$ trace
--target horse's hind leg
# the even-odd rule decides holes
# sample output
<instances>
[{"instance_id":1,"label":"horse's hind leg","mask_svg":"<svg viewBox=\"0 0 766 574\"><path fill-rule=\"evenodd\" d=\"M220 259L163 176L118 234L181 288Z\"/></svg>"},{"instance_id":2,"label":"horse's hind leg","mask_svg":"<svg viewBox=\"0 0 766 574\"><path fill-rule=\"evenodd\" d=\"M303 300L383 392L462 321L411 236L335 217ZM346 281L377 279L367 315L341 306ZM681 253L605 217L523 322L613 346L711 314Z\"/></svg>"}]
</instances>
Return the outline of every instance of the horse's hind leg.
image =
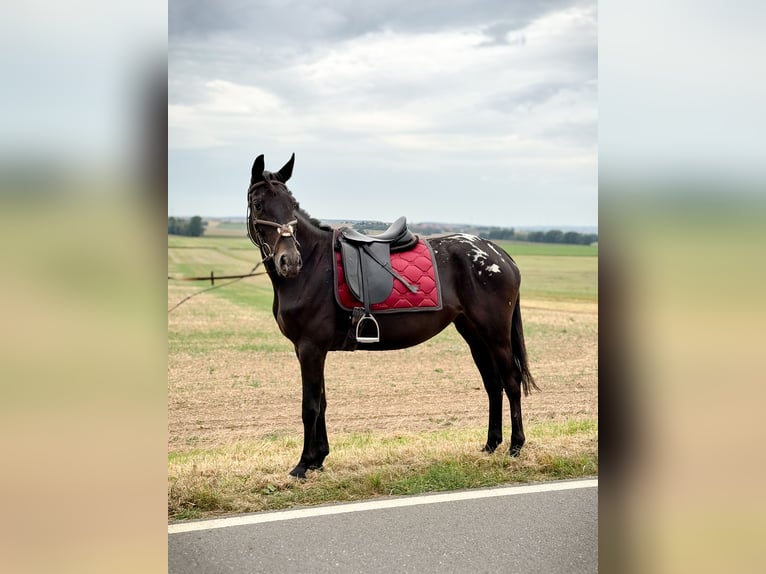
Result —
<instances>
[{"instance_id":1,"label":"horse's hind leg","mask_svg":"<svg viewBox=\"0 0 766 574\"><path fill-rule=\"evenodd\" d=\"M495 362L485 342L476 329L464 315L454 321L458 331L468 344L475 363L481 375L489 401L489 411L487 441L482 451L493 453L502 442L502 396L503 390Z\"/></svg>"},{"instance_id":2,"label":"horse's hind leg","mask_svg":"<svg viewBox=\"0 0 766 574\"><path fill-rule=\"evenodd\" d=\"M486 351L492 356L492 362L496 367L499 392L501 396L503 388L510 402L511 426L511 440L509 452L510 456L518 456L525 441L522 418L521 403L521 371L513 357L509 338L502 337L489 343Z\"/></svg>"},{"instance_id":3,"label":"horse's hind leg","mask_svg":"<svg viewBox=\"0 0 766 574\"><path fill-rule=\"evenodd\" d=\"M509 453L512 456L518 456L525 441L521 407L521 388L522 374L520 369L514 360L509 349L505 354L507 357L501 360L502 365L501 370L507 374L503 379L503 384L505 391L510 403L510 408L512 429L511 442Z\"/></svg>"},{"instance_id":4,"label":"horse's hind leg","mask_svg":"<svg viewBox=\"0 0 766 574\"><path fill-rule=\"evenodd\" d=\"M502 394L504 389L510 403L511 423L511 442L509 452L510 456L518 456L525 441L522 418L521 403L522 373L512 354L510 325L498 320L493 327L491 320L486 320L481 323L474 323L465 317L455 321L458 330L468 343L475 361L484 381L490 401L488 440L485 450L492 452L502 441ZM482 325L481 330L475 325Z\"/></svg>"}]
</instances>

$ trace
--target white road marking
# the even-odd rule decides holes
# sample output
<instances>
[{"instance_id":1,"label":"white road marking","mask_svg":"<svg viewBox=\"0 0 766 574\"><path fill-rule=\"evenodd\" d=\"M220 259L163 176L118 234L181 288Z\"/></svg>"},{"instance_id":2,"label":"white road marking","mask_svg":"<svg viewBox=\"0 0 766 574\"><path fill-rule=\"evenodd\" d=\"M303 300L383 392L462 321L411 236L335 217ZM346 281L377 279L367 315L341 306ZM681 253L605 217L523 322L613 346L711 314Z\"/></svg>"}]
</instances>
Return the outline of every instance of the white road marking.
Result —
<instances>
[{"instance_id":1,"label":"white road marking","mask_svg":"<svg viewBox=\"0 0 766 574\"><path fill-rule=\"evenodd\" d=\"M598 478L582 480L556 482L528 485L423 495L317 507L253 514L216 519L170 524L168 528L168 534L174 534L272 522L355 512L422 505L458 501L547 492L589 488L597 488Z\"/></svg>"}]
</instances>

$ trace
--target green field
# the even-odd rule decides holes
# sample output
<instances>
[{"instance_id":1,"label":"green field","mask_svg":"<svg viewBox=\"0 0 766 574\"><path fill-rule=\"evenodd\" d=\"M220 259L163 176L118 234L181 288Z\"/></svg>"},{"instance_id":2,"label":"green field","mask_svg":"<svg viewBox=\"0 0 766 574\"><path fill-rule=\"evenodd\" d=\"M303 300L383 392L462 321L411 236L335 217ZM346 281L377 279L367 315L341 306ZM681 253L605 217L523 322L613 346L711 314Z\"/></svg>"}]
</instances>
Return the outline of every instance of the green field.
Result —
<instances>
[{"instance_id":1,"label":"green field","mask_svg":"<svg viewBox=\"0 0 766 574\"><path fill-rule=\"evenodd\" d=\"M598 246L588 246L501 241L497 243L511 255L519 266L522 276L522 297L527 298L559 300L598 301ZM260 255L248 238L219 236L205 237L190 237L168 236L168 274L172 276L196 276L209 275L211 269L217 275L246 274L258 261ZM248 280L218 291L219 295L242 303L263 302L263 296L271 297L271 289L268 283ZM249 285L257 285L257 294Z\"/></svg>"},{"instance_id":2,"label":"green field","mask_svg":"<svg viewBox=\"0 0 766 574\"><path fill-rule=\"evenodd\" d=\"M515 241L496 241L497 244L503 247L506 251L514 256L519 255L559 256L574 257L598 257L598 245L551 244Z\"/></svg>"},{"instance_id":3,"label":"green field","mask_svg":"<svg viewBox=\"0 0 766 574\"><path fill-rule=\"evenodd\" d=\"M234 230L238 231L245 232L245 224L241 222L229 221L221 221L217 223L216 228L220 230Z\"/></svg>"}]
</instances>

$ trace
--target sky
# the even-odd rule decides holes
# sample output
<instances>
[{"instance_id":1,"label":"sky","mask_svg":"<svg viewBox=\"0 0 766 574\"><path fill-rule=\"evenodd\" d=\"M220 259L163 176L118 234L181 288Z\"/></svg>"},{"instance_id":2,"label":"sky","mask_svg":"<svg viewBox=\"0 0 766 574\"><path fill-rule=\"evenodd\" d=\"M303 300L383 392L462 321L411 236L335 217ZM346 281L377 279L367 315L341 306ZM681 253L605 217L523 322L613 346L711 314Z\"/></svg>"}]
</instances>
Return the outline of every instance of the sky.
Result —
<instances>
[{"instance_id":1,"label":"sky","mask_svg":"<svg viewBox=\"0 0 766 574\"><path fill-rule=\"evenodd\" d=\"M390 221L404 214L412 222L442 222L505 226L596 226L598 215L598 17L596 1L462 0L383 0L269 1L170 0L168 18L168 210L171 216L244 217L250 169L256 156L264 153L268 170L276 171L295 153L295 166L289 186L305 210L318 219L370 219Z\"/></svg>"}]
</instances>

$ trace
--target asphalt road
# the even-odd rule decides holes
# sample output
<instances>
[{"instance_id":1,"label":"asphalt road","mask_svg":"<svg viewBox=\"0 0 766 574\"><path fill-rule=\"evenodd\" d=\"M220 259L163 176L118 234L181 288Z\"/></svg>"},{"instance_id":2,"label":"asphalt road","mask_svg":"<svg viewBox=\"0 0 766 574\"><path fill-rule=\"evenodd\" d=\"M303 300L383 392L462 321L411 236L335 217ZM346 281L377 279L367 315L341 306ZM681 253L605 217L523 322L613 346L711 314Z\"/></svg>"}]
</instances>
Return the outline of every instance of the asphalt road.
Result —
<instances>
[{"instance_id":1,"label":"asphalt road","mask_svg":"<svg viewBox=\"0 0 766 574\"><path fill-rule=\"evenodd\" d=\"M597 480L584 480L393 499L280 512L261 513L214 521L202 521L169 526L168 563L170 573L187 574L310 572L315 573L430 573L575 573L598 572Z\"/></svg>"}]
</instances>

